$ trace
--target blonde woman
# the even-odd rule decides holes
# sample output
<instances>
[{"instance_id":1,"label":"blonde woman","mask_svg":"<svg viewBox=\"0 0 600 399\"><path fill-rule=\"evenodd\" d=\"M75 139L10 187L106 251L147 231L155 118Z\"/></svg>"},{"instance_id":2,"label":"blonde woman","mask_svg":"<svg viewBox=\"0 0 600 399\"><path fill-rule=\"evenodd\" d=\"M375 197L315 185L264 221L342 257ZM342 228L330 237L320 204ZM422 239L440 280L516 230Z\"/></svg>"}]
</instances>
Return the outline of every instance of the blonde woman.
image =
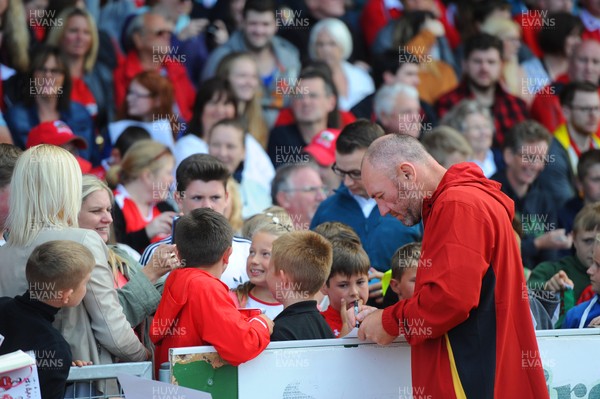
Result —
<instances>
[{"instance_id":1,"label":"blonde woman","mask_svg":"<svg viewBox=\"0 0 600 399\"><path fill-rule=\"evenodd\" d=\"M228 220L234 232L234 235L239 235L242 229L244 223L242 215L242 206L243 208L239 185L232 176L227 181L227 191L228 195L227 200L227 205L224 212L224 215Z\"/></svg>"},{"instance_id":2,"label":"blonde woman","mask_svg":"<svg viewBox=\"0 0 600 399\"><path fill-rule=\"evenodd\" d=\"M82 302L78 307L62 309L56 316L54 324L70 345L73 358L96 364L111 364L118 360L130 362L150 360L150 353L136 337L122 310L113 281L113 275L108 263L108 249L98 234L90 230L78 228L78 216L81 205L81 173L76 159L67 151L59 147L50 145L38 145L24 152L17 161L11 182L10 211L6 224L9 233L6 245L0 247L0 296L15 296L27 290L28 286L25 277L26 260L37 245L54 240L68 240L81 243L93 253L96 262Z\"/></svg>"},{"instance_id":3,"label":"blonde woman","mask_svg":"<svg viewBox=\"0 0 600 399\"><path fill-rule=\"evenodd\" d=\"M174 255L174 245L161 244L154 253L149 262L147 267L142 267L131 255L126 249L119 245L110 244L108 248L108 263L112 272L114 287L118 290L120 303L127 319L133 328L138 326L154 313L161 299L163 284L158 282L159 278L177 266L177 259ZM112 224L112 209L114 201L113 193L105 183L92 175L84 175L82 179L82 205L78 217L79 228L97 231L104 243L109 243Z\"/></svg>"},{"instance_id":4,"label":"blonde woman","mask_svg":"<svg viewBox=\"0 0 600 399\"><path fill-rule=\"evenodd\" d=\"M174 180L173 173L175 160L170 149L163 144L150 140L141 140L132 145L126 153L121 163L109 170L107 178L110 184L116 180L118 183L114 192L115 197L114 220L115 238L117 242L127 244L140 253L151 243L159 241L171 233L173 218L175 214L172 207L165 202L169 196L171 185Z\"/></svg>"},{"instance_id":5,"label":"blonde woman","mask_svg":"<svg viewBox=\"0 0 600 399\"><path fill-rule=\"evenodd\" d=\"M115 113L113 97L112 69L104 63L98 60L98 55L100 44L99 33L93 16L86 10L74 7L67 7L59 14L57 20L64 21L60 26L56 26L48 31L47 44L60 48L61 54L66 60L72 81L71 100L83 104L94 119L97 127L102 128L114 119Z\"/></svg>"}]
</instances>

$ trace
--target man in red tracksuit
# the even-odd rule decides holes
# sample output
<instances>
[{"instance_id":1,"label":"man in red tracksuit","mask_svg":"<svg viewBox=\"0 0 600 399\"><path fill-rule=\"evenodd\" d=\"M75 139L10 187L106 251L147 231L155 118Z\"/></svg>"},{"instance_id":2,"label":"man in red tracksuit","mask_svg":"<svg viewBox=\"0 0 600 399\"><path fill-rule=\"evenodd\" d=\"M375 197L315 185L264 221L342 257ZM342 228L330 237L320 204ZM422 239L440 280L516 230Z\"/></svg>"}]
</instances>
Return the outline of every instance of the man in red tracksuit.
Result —
<instances>
[{"instance_id":1,"label":"man in red tracksuit","mask_svg":"<svg viewBox=\"0 0 600 399\"><path fill-rule=\"evenodd\" d=\"M423 219L424 234L414 296L384 310L375 311L365 317L359 329L359 337L383 344L389 343L402 333L412 348L412 388L429 398L521 398L549 398L530 312L520 253L511 222L514 215L514 202L500 191L500 184L487 179L476 165L469 163L457 164L446 170L433 159L416 139L403 135L387 135L372 143L362 161L362 178L369 195L376 200L382 216L389 213L410 227Z\"/></svg>"}]
</instances>

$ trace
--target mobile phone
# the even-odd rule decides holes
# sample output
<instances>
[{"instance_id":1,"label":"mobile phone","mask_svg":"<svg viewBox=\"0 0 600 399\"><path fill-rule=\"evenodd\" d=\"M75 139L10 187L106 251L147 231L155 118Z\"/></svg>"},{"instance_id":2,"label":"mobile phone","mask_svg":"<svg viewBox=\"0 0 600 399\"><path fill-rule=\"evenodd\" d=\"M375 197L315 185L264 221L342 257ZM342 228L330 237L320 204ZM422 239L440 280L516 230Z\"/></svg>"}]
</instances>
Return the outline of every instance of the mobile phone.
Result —
<instances>
[{"instance_id":1,"label":"mobile phone","mask_svg":"<svg viewBox=\"0 0 600 399\"><path fill-rule=\"evenodd\" d=\"M180 217L181 216L176 216L173 218L172 225L172 231L171 240L171 244L174 244L175 235L175 231L177 222Z\"/></svg>"}]
</instances>

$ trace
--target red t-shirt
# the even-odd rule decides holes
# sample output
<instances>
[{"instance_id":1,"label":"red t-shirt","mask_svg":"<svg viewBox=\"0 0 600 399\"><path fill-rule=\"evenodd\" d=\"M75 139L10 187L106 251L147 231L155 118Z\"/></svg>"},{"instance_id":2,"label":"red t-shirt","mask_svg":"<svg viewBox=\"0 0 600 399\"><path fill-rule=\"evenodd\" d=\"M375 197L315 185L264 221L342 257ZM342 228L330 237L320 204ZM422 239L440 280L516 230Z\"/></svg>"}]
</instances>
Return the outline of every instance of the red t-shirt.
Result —
<instances>
[{"instance_id":1,"label":"red t-shirt","mask_svg":"<svg viewBox=\"0 0 600 399\"><path fill-rule=\"evenodd\" d=\"M95 98L93 94L86 84L83 79L79 78L72 78L72 85L71 100L79 103L85 106L85 107L93 118L95 118L98 112L98 106L96 102Z\"/></svg>"},{"instance_id":2,"label":"red t-shirt","mask_svg":"<svg viewBox=\"0 0 600 399\"><path fill-rule=\"evenodd\" d=\"M336 310L330 305L325 311L321 313L325 319L325 320L330 327L336 338L339 338L343 325L340 312Z\"/></svg>"}]
</instances>

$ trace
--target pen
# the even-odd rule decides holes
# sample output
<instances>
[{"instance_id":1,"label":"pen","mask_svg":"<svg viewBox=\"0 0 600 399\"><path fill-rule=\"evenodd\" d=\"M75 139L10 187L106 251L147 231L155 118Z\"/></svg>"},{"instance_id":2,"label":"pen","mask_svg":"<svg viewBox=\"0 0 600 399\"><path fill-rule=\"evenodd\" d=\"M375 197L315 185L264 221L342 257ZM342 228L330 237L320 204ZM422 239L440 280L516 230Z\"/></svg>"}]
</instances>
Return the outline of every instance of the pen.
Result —
<instances>
[{"instance_id":1,"label":"pen","mask_svg":"<svg viewBox=\"0 0 600 399\"><path fill-rule=\"evenodd\" d=\"M355 300L354 303L354 308L355 318L358 315L359 311L359 304L358 300ZM356 322L356 326L355 326L357 329L360 325L359 321L357 319Z\"/></svg>"}]
</instances>

